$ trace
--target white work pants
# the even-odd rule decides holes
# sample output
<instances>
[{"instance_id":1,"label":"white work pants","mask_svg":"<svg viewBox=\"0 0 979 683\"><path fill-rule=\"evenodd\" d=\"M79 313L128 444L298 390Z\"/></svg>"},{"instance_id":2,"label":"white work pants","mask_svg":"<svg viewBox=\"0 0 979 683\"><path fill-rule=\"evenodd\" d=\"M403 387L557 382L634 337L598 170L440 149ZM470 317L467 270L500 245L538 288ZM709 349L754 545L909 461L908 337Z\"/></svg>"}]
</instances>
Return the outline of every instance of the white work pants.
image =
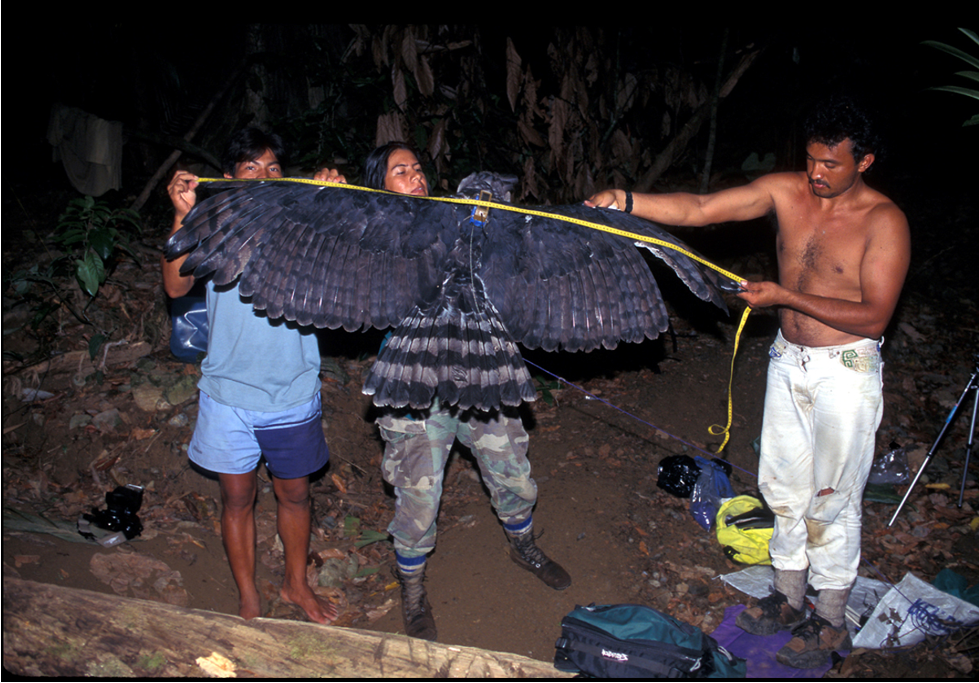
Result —
<instances>
[{"instance_id":1,"label":"white work pants","mask_svg":"<svg viewBox=\"0 0 979 683\"><path fill-rule=\"evenodd\" d=\"M853 585L859 564L862 496L873 460L876 431L882 417L882 394L880 344L875 340L863 340L846 345L827 347L804 347L785 342L780 333L771 348L760 455L759 489L776 515L775 531L769 548L776 570L809 570L809 583L817 590L843 590Z\"/></svg>"}]
</instances>

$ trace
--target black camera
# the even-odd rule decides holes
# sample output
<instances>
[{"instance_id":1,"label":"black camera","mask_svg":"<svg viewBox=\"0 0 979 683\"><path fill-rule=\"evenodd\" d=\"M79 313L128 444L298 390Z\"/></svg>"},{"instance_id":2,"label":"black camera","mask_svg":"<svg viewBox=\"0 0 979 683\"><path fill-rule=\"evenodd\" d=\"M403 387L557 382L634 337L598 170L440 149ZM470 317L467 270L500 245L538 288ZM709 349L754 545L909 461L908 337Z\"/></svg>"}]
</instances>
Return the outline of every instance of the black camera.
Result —
<instances>
[{"instance_id":1,"label":"black camera","mask_svg":"<svg viewBox=\"0 0 979 683\"><path fill-rule=\"evenodd\" d=\"M130 484L125 486L119 486L114 490L106 493L106 510L93 510L93 514L87 517L98 527L106 530L123 532L127 540L131 540L140 534L143 528L137 514L141 506L143 494L143 487Z\"/></svg>"}]
</instances>

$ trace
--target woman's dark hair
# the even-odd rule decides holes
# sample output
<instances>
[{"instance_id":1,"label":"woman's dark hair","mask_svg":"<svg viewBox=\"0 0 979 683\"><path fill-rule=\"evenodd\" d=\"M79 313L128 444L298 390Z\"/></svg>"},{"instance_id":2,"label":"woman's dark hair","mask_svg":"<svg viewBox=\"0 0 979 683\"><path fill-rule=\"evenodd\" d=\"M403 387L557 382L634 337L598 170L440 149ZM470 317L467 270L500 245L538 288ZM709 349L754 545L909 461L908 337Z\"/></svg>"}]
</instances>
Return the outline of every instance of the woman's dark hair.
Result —
<instances>
[{"instance_id":1,"label":"woman's dark hair","mask_svg":"<svg viewBox=\"0 0 979 683\"><path fill-rule=\"evenodd\" d=\"M267 150L272 152L281 167L286 165L286 155L283 142L279 135L272 133L267 133L257 128L251 127L241 130L232 137L222 159L223 173L233 176L237 164L256 160L264 154Z\"/></svg>"},{"instance_id":2,"label":"woman's dark hair","mask_svg":"<svg viewBox=\"0 0 979 683\"><path fill-rule=\"evenodd\" d=\"M366 187L374 189L385 189L385 181L389 157L397 150L407 150L418 156L410 146L402 142L394 141L376 148L366 157L364 168L364 183Z\"/></svg>"}]
</instances>

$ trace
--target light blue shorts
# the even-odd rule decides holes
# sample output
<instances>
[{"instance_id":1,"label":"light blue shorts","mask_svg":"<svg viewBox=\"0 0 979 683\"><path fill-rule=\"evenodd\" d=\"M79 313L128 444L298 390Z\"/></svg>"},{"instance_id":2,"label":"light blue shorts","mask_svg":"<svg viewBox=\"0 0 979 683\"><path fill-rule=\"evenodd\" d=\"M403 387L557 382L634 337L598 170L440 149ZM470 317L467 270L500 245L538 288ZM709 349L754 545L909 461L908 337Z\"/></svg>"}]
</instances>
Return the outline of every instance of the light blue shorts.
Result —
<instances>
[{"instance_id":1,"label":"light blue shorts","mask_svg":"<svg viewBox=\"0 0 979 683\"><path fill-rule=\"evenodd\" d=\"M227 474L244 474L255 470L263 456L269 471L275 478L290 479L304 477L317 471L326 465L329 455L321 424L321 398L319 393L307 404L281 412L263 412L246 410L220 404L201 391L198 420L188 450L189 457L196 464L213 472Z\"/></svg>"}]
</instances>

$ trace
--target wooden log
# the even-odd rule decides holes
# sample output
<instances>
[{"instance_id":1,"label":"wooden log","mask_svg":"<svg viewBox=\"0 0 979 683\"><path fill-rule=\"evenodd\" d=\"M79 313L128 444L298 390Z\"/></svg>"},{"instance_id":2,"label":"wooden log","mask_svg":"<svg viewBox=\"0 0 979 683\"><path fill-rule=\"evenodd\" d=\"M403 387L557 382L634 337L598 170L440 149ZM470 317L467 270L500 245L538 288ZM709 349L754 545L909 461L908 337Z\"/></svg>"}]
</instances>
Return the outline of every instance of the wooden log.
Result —
<instances>
[{"instance_id":1,"label":"wooden log","mask_svg":"<svg viewBox=\"0 0 979 683\"><path fill-rule=\"evenodd\" d=\"M3 666L6 671L20 676L213 677L363 678L446 677L564 677L552 664L509 653L494 652L472 647L443 645L397 635L293 621L259 618L247 621L235 616L3 577Z\"/></svg>"}]
</instances>

